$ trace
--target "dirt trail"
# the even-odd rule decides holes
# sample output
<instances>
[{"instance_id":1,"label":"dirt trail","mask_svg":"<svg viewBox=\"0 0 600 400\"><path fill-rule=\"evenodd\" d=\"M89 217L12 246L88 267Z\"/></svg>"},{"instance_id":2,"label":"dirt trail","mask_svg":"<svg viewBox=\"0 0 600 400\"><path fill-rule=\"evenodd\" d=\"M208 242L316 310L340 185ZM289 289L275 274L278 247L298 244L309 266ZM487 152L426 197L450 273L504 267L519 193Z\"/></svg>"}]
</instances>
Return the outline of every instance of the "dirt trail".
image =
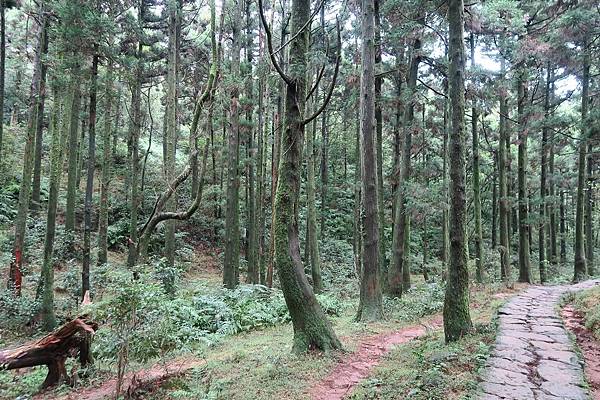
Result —
<instances>
[{"instance_id":1,"label":"dirt trail","mask_svg":"<svg viewBox=\"0 0 600 400\"><path fill-rule=\"evenodd\" d=\"M576 311L572 304L568 304L561 312L566 328L576 336L576 340L579 347L583 354L585 365L584 370L593 400L600 400L600 343L585 326L582 315Z\"/></svg>"},{"instance_id":2,"label":"dirt trail","mask_svg":"<svg viewBox=\"0 0 600 400\"><path fill-rule=\"evenodd\" d=\"M375 366L379 364L381 357L391 350L393 346L408 342L442 326L442 316L437 316L420 325L410 326L397 331L377 335L365 338L360 342L358 350L344 359L334 368L332 372L312 389L309 394L312 400L341 400L361 381L367 377Z\"/></svg>"},{"instance_id":3,"label":"dirt trail","mask_svg":"<svg viewBox=\"0 0 600 400\"><path fill-rule=\"evenodd\" d=\"M146 387L154 384L158 386L165 379L180 375L193 368L206 364L205 359L189 358L180 358L169 361L167 364L156 364L149 368L127 373L122 384L122 393L131 393L140 387ZM72 391L66 395L57 397L48 397L47 393L42 392L33 397L34 400L50 399L57 400L99 400L103 399L114 398L117 381L115 377L102 382L99 386L85 387Z\"/></svg>"}]
</instances>

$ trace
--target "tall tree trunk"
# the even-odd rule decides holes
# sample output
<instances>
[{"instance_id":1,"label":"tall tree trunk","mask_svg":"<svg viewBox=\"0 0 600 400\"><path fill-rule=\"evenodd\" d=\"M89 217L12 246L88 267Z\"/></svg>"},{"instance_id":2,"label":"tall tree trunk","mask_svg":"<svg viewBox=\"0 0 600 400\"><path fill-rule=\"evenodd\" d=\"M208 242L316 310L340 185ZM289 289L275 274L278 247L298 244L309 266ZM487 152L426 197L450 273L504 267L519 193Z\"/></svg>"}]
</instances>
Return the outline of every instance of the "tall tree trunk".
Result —
<instances>
[{"instance_id":1,"label":"tall tree trunk","mask_svg":"<svg viewBox=\"0 0 600 400\"><path fill-rule=\"evenodd\" d=\"M383 314L379 267L380 253L379 239L380 241L378 205L378 176L377 141L375 129L375 105L377 98L375 79L376 46L375 27L375 0L362 0L362 32L360 106L361 142L361 169L363 200L363 242L360 301L356 319L360 321L380 320Z\"/></svg>"},{"instance_id":2,"label":"tall tree trunk","mask_svg":"<svg viewBox=\"0 0 600 400\"><path fill-rule=\"evenodd\" d=\"M472 327L469 309L469 282L466 249L466 220L465 175L465 134L464 111L465 107L464 90L464 80L465 60L463 39L464 9L463 0L449 0L448 12L449 34L449 66L448 70L449 90L449 97L451 105L450 152L450 189L451 199L450 222L450 259L443 312L444 324L444 330L446 342L456 341L468 333Z\"/></svg>"},{"instance_id":3,"label":"tall tree trunk","mask_svg":"<svg viewBox=\"0 0 600 400\"><path fill-rule=\"evenodd\" d=\"M53 85L54 103L50 123L50 127L52 134L52 138L50 158L50 174L46 228L44 246L44 255L39 285L41 297L40 313L43 324L45 330L50 331L56 326L56 320L54 310L54 271L53 254L56 226L56 216L61 177L62 173L64 149L68 132L68 124L63 122L61 126L61 114L64 121L68 120L69 114L61 112L61 96L67 92L59 92L55 81Z\"/></svg>"},{"instance_id":4,"label":"tall tree trunk","mask_svg":"<svg viewBox=\"0 0 600 400\"><path fill-rule=\"evenodd\" d=\"M3 162L3 142L4 120L4 111L5 89L5 70L6 48L6 29L5 16L6 0L0 0L0 166Z\"/></svg>"},{"instance_id":5,"label":"tall tree trunk","mask_svg":"<svg viewBox=\"0 0 600 400\"><path fill-rule=\"evenodd\" d=\"M317 300L304 272L304 266L301 259L298 229L298 209L301 172L302 144L305 126L316 114L307 119L303 118L305 107L308 31L303 28L309 19L310 13L310 0L292 0L290 28L291 38L289 56L289 75L283 72L280 66L275 64L278 72L286 84L284 128L281 147L285 150L280 157L279 176L276 192L274 215L274 249L275 263L285 300L291 317L294 330L294 338L293 351L300 353L313 349L327 351L341 348L341 344L333 330ZM262 9L262 1L258 0L262 22L266 29L267 25ZM271 32L267 30L270 52L272 52ZM272 62L276 62L275 57L271 56Z\"/></svg>"},{"instance_id":6,"label":"tall tree trunk","mask_svg":"<svg viewBox=\"0 0 600 400\"><path fill-rule=\"evenodd\" d=\"M15 220L15 236L13 246L13 257L10 265L8 286L19 297L21 293L22 277L22 271L27 218L29 210L34 158L34 143L36 132L36 111L40 98L41 71L42 67L41 54L44 47L44 42L47 19L43 2L39 4L40 18L38 38L38 42L33 65L33 72L30 90L28 113L27 135L25 139L24 158L17 210L17 214Z\"/></svg>"},{"instance_id":7,"label":"tall tree trunk","mask_svg":"<svg viewBox=\"0 0 600 400\"><path fill-rule=\"evenodd\" d=\"M229 119L230 125L228 136L227 188L225 235L225 248L223 282L226 288L235 288L239 281L239 257L240 249L239 208L239 123L239 97L240 91L237 84L233 84L230 92L231 104ZM234 4L232 32L233 41L232 45L231 72L232 78L236 79L240 74L241 25L243 0L237 0Z\"/></svg>"},{"instance_id":8,"label":"tall tree trunk","mask_svg":"<svg viewBox=\"0 0 600 400\"><path fill-rule=\"evenodd\" d=\"M36 130L35 143L34 164L31 203L31 210L36 213L41 207L41 185L43 141L44 110L46 94L46 82L47 64L44 60L48 50L48 37L47 26L41 31L43 45L41 50L42 54L40 84L38 103L36 107Z\"/></svg>"},{"instance_id":9,"label":"tall tree trunk","mask_svg":"<svg viewBox=\"0 0 600 400\"><path fill-rule=\"evenodd\" d=\"M594 163L593 165L594 157L593 139L589 138L588 140L587 155L587 188L585 206L586 211L585 222L586 248L586 259L588 275L593 276L595 275L594 257L594 224L593 220L594 214Z\"/></svg>"},{"instance_id":10,"label":"tall tree trunk","mask_svg":"<svg viewBox=\"0 0 600 400\"><path fill-rule=\"evenodd\" d=\"M381 278L382 287L384 286L387 279L387 266L386 253L385 230L384 185L383 162L383 124L382 101L382 90L383 78L380 74L375 76L375 110L376 146L377 174L377 201L378 213L379 235L379 245L378 262ZM374 40L375 52L375 65L380 65L382 61L381 34L380 0L374 0L374 10L375 32Z\"/></svg>"},{"instance_id":11,"label":"tall tree trunk","mask_svg":"<svg viewBox=\"0 0 600 400\"><path fill-rule=\"evenodd\" d=\"M442 259L443 267L442 276L445 277L448 271L450 255L450 243L449 220L449 196L448 173L448 165L449 151L448 147L449 131L449 103L446 96L443 101L443 152L442 157L443 161L442 178L443 202L442 219ZM448 83L446 79L444 86L444 92L448 94Z\"/></svg>"},{"instance_id":12,"label":"tall tree trunk","mask_svg":"<svg viewBox=\"0 0 600 400\"><path fill-rule=\"evenodd\" d=\"M357 121L356 126L355 157L356 162L354 176L354 207L353 240L354 262L354 268L356 273L359 278L362 274L361 272L362 258L362 235L361 212L361 200L362 196L361 185L361 174L362 166L361 168L360 132L360 121Z\"/></svg>"},{"instance_id":13,"label":"tall tree trunk","mask_svg":"<svg viewBox=\"0 0 600 400\"><path fill-rule=\"evenodd\" d=\"M78 139L77 135L79 126L79 115L81 103L81 98L80 65L76 64L71 71L71 82L73 92L72 99L70 120L68 160L67 194L65 216L65 230L73 232L75 229L75 207L77 191L77 173Z\"/></svg>"},{"instance_id":14,"label":"tall tree trunk","mask_svg":"<svg viewBox=\"0 0 600 400\"><path fill-rule=\"evenodd\" d=\"M493 163L492 192L492 210L491 233L491 241L492 249L497 249L497 237L498 205L498 185L497 181L498 169L498 153L495 149L492 152Z\"/></svg>"},{"instance_id":15,"label":"tall tree trunk","mask_svg":"<svg viewBox=\"0 0 600 400\"><path fill-rule=\"evenodd\" d=\"M556 206L557 202L556 199L555 170L555 165L554 160L555 156L554 147L554 133L550 130L549 145L549 156L548 165L550 177L549 194L551 200L547 202L548 208L547 215L549 215L549 230L548 234L549 238L548 252L549 254L547 258L554 266L558 266L559 259L557 235L557 215ZM552 82L551 91L551 96L553 95L554 89L554 85Z\"/></svg>"},{"instance_id":16,"label":"tall tree trunk","mask_svg":"<svg viewBox=\"0 0 600 400\"><path fill-rule=\"evenodd\" d=\"M94 183L94 178L96 158L95 150L96 150L95 136L97 105L97 90L98 58L99 60L98 50L99 46L95 44L92 64L90 88L89 119L87 173L85 198L84 207L84 238L83 255L82 278L82 290L81 295L83 300L86 293L90 291L90 272L92 216L92 207Z\"/></svg>"},{"instance_id":17,"label":"tall tree trunk","mask_svg":"<svg viewBox=\"0 0 600 400\"><path fill-rule=\"evenodd\" d=\"M560 218L560 230L559 234L560 240L560 264L566 264L566 212L565 191L562 189L560 189L560 204L559 208Z\"/></svg>"},{"instance_id":18,"label":"tall tree trunk","mask_svg":"<svg viewBox=\"0 0 600 400\"><path fill-rule=\"evenodd\" d=\"M416 86L418 75L418 68L420 60L421 39L415 38L413 44L411 59L407 82L407 88L411 96L405 107L403 121L403 127L404 137L402 149L402 167L400 171L400 177L395 199L396 207L392 247L392 264L389 270L388 287L389 294L400 297L402 292L409 289L411 284L410 279L410 213L407 209L407 187L409 183L411 174L412 132L414 128L414 109L416 101Z\"/></svg>"},{"instance_id":19,"label":"tall tree trunk","mask_svg":"<svg viewBox=\"0 0 600 400\"><path fill-rule=\"evenodd\" d=\"M583 60L581 104L581 133L579 147L578 174L576 206L574 258L574 276L573 281L577 282L586 278L588 272L585 252L584 215L585 208L584 189L586 185L586 150L589 132L587 125L588 121L590 70L590 51L588 42L585 40L583 46L584 51Z\"/></svg>"},{"instance_id":20,"label":"tall tree trunk","mask_svg":"<svg viewBox=\"0 0 600 400\"><path fill-rule=\"evenodd\" d=\"M176 163L176 145L178 133L178 60L180 25L180 14L181 0L168 0L168 40L167 91L166 124L166 146L165 173L167 182L172 182L176 175L175 169ZM165 222L165 242L164 255L166 258L168 267L173 268L175 263L175 236L176 220L169 220ZM167 203L166 208L166 212L174 212L177 207L177 192L175 191ZM167 291L172 295L175 289L172 275L168 273L168 278L163 282Z\"/></svg>"},{"instance_id":21,"label":"tall tree trunk","mask_svg":"<svg viewBox=\"0 0 600 400\"><path fill-rule=\"evenodd\" d=\"M137 44L135 74L131 83L131 114L129 130L130 162L130 176L129 181L130 185L130 195L129 199L130 217L128 247L128 257L127 262L128 268L132 270L137 262L138 254L137 250L138 234L138 225L139 187L139 173L140 169L139 160L139 141L141 130L141 87L142 83L144 66L143 44L142 37L137 37ZM142 21L145 10L145 4L144 0L140 0L138 10L138 20L141 28ZM133 271L134 278L137 278L137 272Z\"/></svg>"},{"instance_id":22,"label":"tall tree trunk","mask_svg":"<svg viewBox=\"0 0 600 400\"><path fill-rule=\"evenodd\" d=\"M109 187L112 176L112 158L111 139L113 131L112 120L113 82L114 82L113 73L113 66L111 61L108 61L106 75L104 113L104 122L102 140L103 151L99 213L98 230L98 265L106 264L108 260L108 242L107 242L109 218L108 219L109 205Z\"/></svg>"},{"instance_id":23,"label":"tall tree trunk","mask_svg":"<svg viewBox=\"0 0 600 400\"><path fill-rule=\"evenodd\" d=\"M315 179L315 151L314 144L316 128L316 120L307 125L306 142L307 172L306 184L307 206L307 233L306 244L308 252L308 257L311 269L311 273L313 284L313 290L319 294L322 290L321 265L318 239ZM312 96L307 103L306 109L309 113L314 111ZM311 86L310 79L307 86Z\"/></svg>"},{"instance_id":24,"label":"tall tree trunk","mask_svg":"<svg viewBox=\"0 0 600 400\"><path fill-rule=\"evenodd\" d=\"M538 237L539 269L541 283L547 282L547 273L546 268L547 264L546 253L546 239L545 235L547 228L547 217L546 212L548 207L546 198L547 190L547 172L548 134L549 128L546 122L542 129L541 157L540 190L541 200L539 210L540 223L539 221ZM549 120L551 77L551 72L549 64L547 69L544 104L544 109L545 121Z\"/></svg>"},{"instance_id":25,"label":"tall tree trunk","mask_svg":"<svg viewBox=\"0 0 600 400\"><path fill-rule=\"evenodd\" d=\"M531 283L532 281L529 256L530 252L528 210L527 181L527 148L528 134L527 130L528 118L525 107L528 97L527 82L524 75L525 71L518 71L517 84L519 133L518 158L518 190L519 212L519 282L524 282Z\"/></svg>"},{"instance_id":26,"label":"tall tree trunk","mask_svg":"<svg viewBox=\"0 0 600 400\"><path fill-rule=\"evenodd\" d=\"M478 115L476 97L475 95L472 101L471 117L472 139L472 167L473 179L472 183L473 189L474 220L475 224L474 238L476 270L476 280L479 284L483 282L483 238L482 233L481 210L480 170L479 139L479 135L477 123ZM475 39L472 32L470 38L471 62L471 68L474 72L475 66Z\"/></svg>"},{"instance_id":27,"label":"tall tree trunk","mask_svg":"<svg viewBox=\"0 0 600 400\"><path fill-rule=\"evenodd\" d=\"M248 268L248 282L256 284L259 283L258 243L257 220L257 203L256 172L255 174L257 153L254 138L254 128L252 123L254 106L253 91L252 65L253 57L253 38L251 13L250 10L252 1L246 0L245 5L246 29L246 39L245 49L246 59L246 75L245 79L246 87L246 117L245 130L247 133L247 151L248 155L247 168L247 183L248 193L247 216L248 250L246 255ZM257 130L257 137L260 133Z\"/></svg>"}]
</instances>

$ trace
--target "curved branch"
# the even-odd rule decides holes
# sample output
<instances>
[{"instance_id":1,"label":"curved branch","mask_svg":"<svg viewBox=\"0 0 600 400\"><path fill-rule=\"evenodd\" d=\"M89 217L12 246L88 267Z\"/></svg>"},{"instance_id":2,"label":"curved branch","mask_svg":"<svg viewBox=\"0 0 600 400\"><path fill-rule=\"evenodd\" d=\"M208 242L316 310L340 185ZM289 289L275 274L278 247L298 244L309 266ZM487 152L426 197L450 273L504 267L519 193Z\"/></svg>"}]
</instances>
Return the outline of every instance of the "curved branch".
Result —
<instances>
[{"instance_id":1,"label":"curved branch","mask_svg":"<svg viewBox=\"0 0 600 400\"><path fill-rule=\"evenodd\" d=\"M314 18L320 9L324 6L325 0L321 0L321 2L317 8L314 11L310 17L302 27L288 40L272 53L273 56L280 52L283 49L301 34L302 34L305 29L310 26Z\"/></svg>"},{"instance_id":2,"label":"curved branch","mask_svg":"<svg viewBox=\"0 0 600 400\"><path fill-rule=\"evenodd\" d=\"M260 17L263 26L265 30L267 44L268 48L268 52L272 63L274 67L278 73L287 85L293 85L293 81L283 70L276 60L274 50L273 52L272 34L268 26L264 13L262 0L258 0L258 5Z\"/></svg>"},{"instance_id":3,"label":"curved branch","mask_svg":"<svg viewBox=\"0 0 600 400\"><path fill-rule=\"evenodd\" d=\"M305 119L300 124L305 125L309 123L319 116L325 109L330 101L331 100L336 83L340 65L341 61L341 33L340 28L339 21L337 21L337 31L338 47L338 51L335 68L330 87L327 95L322 105L309 117Z\"/></svg>"},{"instance_id":4,"label":"curved branch","mask_svg":"<svg viewBox=\"0 0 600 400\"><path fill-rule=\"evenodd\" d=\"M305 100L308 100L317 88L324 74L325 68L326 68L326 64L323 64L323 65L317 76L316 82L315 83L307 95L306 94Z\"/></svg>"}]
</instances>

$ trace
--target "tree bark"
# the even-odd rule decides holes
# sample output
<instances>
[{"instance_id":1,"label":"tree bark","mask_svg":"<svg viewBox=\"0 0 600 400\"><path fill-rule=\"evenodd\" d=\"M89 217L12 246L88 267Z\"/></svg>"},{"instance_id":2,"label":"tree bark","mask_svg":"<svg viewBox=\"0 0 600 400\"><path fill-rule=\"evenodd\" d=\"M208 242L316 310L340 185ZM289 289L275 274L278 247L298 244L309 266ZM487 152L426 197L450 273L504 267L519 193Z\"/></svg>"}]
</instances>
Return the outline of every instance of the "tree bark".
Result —
<instances>
[{"instance_id":1,"label":"tree bark","mask_svg":"<svg viewBox=\"0 0 600 400\"><path fill-rule=\"evenodd\" d=\"M81 103L81 97L80 66L77 62L73 67L71 71L72 99L70 120L69 137L68 162L67 193L65 216L65 230L72 232L75 230L75 206L77 191L77 169L78 141L79 115Z\"/></svg>"},{"instance_id":2,"label":"tree bark","mask_svg":"<svg viewBox=\"0 0 600 400\"><path fill-rule=\"evenodd\" d=\"M547 192L547 172L548 136L549 128L546 121L542 129L540 184L540 194L541 200L539 210L540 223L539 221L538 237L539 269L541 283L547 282L547 274L546 243L547 217L546 212L548 208L546 196ZM548 64L545 85L544 109L545 121L549 120L550 105L551 71Z\"/></svg>"},{"instance_id":3,"label":"tree bark","mask_svg":"<svg viewBox=\"0 0 600 400\"><path fill-rule=\"evenodd\" d=\"M472 175L474 217L475 228L474 237L476 272L475 276L478 283L483 283L483 237L482 232L481 209L480 169L479 140L479 135L477 123L478 115L476 96L475 94L472 102L471 117L472 139ZM471 68L474 72L475 66L475 41L474 34L471 32L470 37L471 63Z\"/></svg>"},{"instance_id":4,"label":"tree bark","mask_svg":"<svg viewBox=\"0 0 600 400\"><path fill-rule=\"evenodd\" d=\"M239 207L239 133L240 129L239 122L239 99L240 91L238 85L234 82L230 92L231 104L229 116L230 126L228 132L227 190L226 195L225 249L223 277L223 284L228 288L235 288L239 282L239 258L240 248ZM232 35L233 41L232 45L231 68L230 73L233 79L237 79L240 73L241 26L242 14L242 0L236 0L233 5Z\"/></svg>"},{"instance_id":5,"label":"tree bark","mask_svg":"<svg viewBox=\"0 0 600 400\"><path fill-rule=\"evenodd\" d=\"M17 210L17 214L15 218L15 235L13 245L13 257L10 265L8 286L19 297L21 293L22 277L22 271L24 252L25 237L29 210L34 158L34 143L36 132L36 109L38 105L40 97L41 72L42 66L41 56L44 44L47 16L45 12L45 7L42 1L39 6L40 14L40 18L38 38L38 42L33 65L33 72L30 90L28 113L27 135L25 139L24 158Z\"/></svg>"},{"instance_id":6,"label":"tree bark","mask_svg":"<svg viewBox=\"0 0 600 400\"><path fill-rule=\"evenodd\" d=\"M451 105L450 152L450 192L451 196L450 229L450 259L443 312L444 322L444 331L446 342L456 341L468 333L472 327L469 309L469 282L466 249L466 226L465 167L464 78L465 60L463 39L464 9L463 0L449 0L448 12L449 32L449 66L448 70L449 88L449 97Z\"/></svg>"},{"instance_id":7,"label":"tree bark","mask_svg":"<svg viewBox=\"0 0 600 400\"><path fill-rule=\"evenodd\" d=\"M410 213L407 209L407 189L411 175L412 132L414 128L414 108L416 101L416 86L418 75L418 68L420 61L421 39L415 38L413 44L411 59L407 82L407 89L411 97L405 107L403 121L403 127L404 137L402 149L402 166L400 172L400 177L395 199L396 207L392 247L392 264L389 270L388 291L393 296L401 296L402 292L409 289L411 285L410 278Z\"/></svg>"},{"instance_id":8,"label":"tree bark","mask_svg":"<svg viewBox=\"0 0 600 400\"><path fill-rule=\"evenodd\" d=\"M519 222L519 282L532 283L530 264L530 247L529 234L530 228L528 218L527 174L527 165L528 161L527 154L528 128L528 117L525 109L525 105L528 98L527 82L524 76L525 71L517 71L518 75L517 80L518 115L519 129L518 162L518 180Z\"/></svg>"},{"instance_id":9,"label":"tree bark","mask_svg":"<svg viewBox=\"0 0 600 400\"><path fill-rule=\"evenodd\" d=\"M281 147L285 149L280 158L279 175L275 198L274 219L274 260L284 296L292 321L294 332L293 352L300 353L313 349L326 351L340 349L341 345L317 300L304 272L304 267L301 259L298 229L298 204L301 173L301 162L302 144L305 125L311 122L318 114L307 119L303 118L305 108L308 31L301 28L309 21L310 5L309 0L292 0L290 19L291 28L290 32L291 38L289 56L289 76L276 63L275 57L271 55L271 60L285 84L286 92L284 128ZM259 0L259 6L269 45L269 52L273 52L270 33L262 9L262 1Z\"/></svg>"},{"instance_id":10,"label":"tree bark","mask_svg":"<svg viewBox=\"0 0 600 400\"><path fill-rule=\"evenodd\" d=\"M360 108L361 140L361 163L363 215L363 241L360 301L356 321L370 321L382 319L383 313L379 266L380 252L379 239L380 241L378 203L378 178L377 139L375 129L376 88L374 71L376 59L375 50L375 0L362 0L362 30Z\"/></svg>"},{"instance_id":11,"label":"tree bark","mask_svg":"<svg viewBox=\"0 0 600 400\"><path fill-rule=\"evenodd\" d=\"M82 287L81 298L83 299L86 293L90 291L90 267L91 245L92 215L95 165L96 161L96 133L97 95L97 86L98 64L99 59L98 50L99 46L95 44L92 64L90 88L89 116L88 149L86 188L84 206L84 238L83 255L82 278Z\"/></svg>"},{"instance_id":12,"label":"tree bark","mask_svg":"<svg viewBox=\"0 0 600 400\"><path fill-rule=\"evenodd\" d=\"M113 66L111 61L108 62L106 77L104 113L104 122L102 140L103 152L101 182L101 188L99 212L98 245L98 265L106 264L108 260L108 245L107 241L109 218L108 219L109 209L109 188L112 176L112 158L111 139L113 131L112 120L113 82Z\"/></svg>"},{"instance_id":13,"label":"tree bark","mask_svg":"<svg viewBox=\"0 0 600 400\"><path fill-rule=\"evenodd\" d=\"M584 52L583 61L581 104L581 131L579 147L578 172L575 227L574 262L574 276L573 281L577 282L585 279L587 275L587 264L585 250L584 215L585 209L584 188L586 185L586 151L589 131L587 126L588 122L589 94L590 72L590 50L586 39L583 45Z\"/></svg>"}]
</instances>

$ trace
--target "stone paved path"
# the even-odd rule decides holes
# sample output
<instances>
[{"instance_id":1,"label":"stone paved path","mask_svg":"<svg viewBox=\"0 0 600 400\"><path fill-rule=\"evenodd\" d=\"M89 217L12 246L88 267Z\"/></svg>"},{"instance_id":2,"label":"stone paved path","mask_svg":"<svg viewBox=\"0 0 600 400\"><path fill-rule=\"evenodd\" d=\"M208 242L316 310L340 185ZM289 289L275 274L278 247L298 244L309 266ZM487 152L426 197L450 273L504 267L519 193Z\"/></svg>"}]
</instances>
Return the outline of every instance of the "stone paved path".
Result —
<instances>
[{"instance_id":1,"label":"stone paved path","mask_svg":"<svg viewBox=\"0 0 600 400\"><path fill-rule=\"evenodd\" d=\"M494 351L487 364L483 376L481 400L513 399L518 400L528 399L547 400L568 399L573 400L588 399L588 393L584 386L583 368L580 360L557 312L556 307L561 296L567 292L580 290L600 284L600 280L590 280L575 285L565 286L533 286L508 302L499 312L499 330Z\"/></svg>"}]
</instances>

